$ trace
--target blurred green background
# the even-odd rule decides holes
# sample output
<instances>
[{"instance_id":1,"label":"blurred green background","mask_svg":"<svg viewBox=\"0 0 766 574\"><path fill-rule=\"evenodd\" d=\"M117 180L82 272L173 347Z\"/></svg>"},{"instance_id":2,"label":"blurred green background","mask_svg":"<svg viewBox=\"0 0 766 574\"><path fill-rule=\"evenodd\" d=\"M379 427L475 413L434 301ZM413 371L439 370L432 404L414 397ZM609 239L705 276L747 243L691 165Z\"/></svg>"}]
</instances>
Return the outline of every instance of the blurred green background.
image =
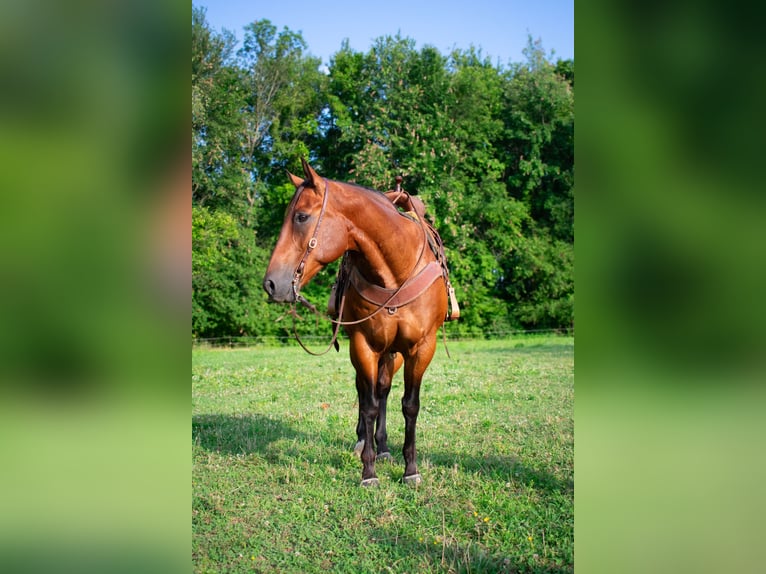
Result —
<instances>
[{"instance_id":1,"label":"blurred green background","mask_svg":"<svg viewBox=\"0 0 766 574\"><path fill-rule=\"evenodd\" d=\"M766 200L761 176L766 80L759 67L766 47L752 3L679 2L637 3L596 1L576 5L576 53L579 76L576 146L577 193L576 206L577 303L576 398L576 568L584 572L752 572L761 570L759 517L764 509L762 456L766 317L762 297L766 289L764 221Z\"/></svg>"},{"instance_id":2,"label":"blurred green background","mask_svg":"<svg viewBox=\"0 0 766 574\"><path fill-rule=\"evenodd\" d=\"M190 171L187 143L190 107L188 62L190 5L176 1L54 2L13 0L0 6L0 191L0 456L0 570L7 572L169 572L188 569L189 544L188 350L191 240Z\"/></svg>"}]
</instances>

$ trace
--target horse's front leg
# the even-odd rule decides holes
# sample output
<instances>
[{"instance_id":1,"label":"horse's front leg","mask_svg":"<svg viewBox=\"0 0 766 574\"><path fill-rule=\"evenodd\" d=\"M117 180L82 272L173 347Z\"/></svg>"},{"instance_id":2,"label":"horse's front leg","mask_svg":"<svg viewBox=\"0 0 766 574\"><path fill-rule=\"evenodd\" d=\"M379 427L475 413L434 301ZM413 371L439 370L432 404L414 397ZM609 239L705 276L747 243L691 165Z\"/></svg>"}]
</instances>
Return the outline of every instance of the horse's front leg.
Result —
<instances>
[{"instance_id":1,"label":"horse's front leg","mask_svg":"<svg viewBox=\"0 0 766 574\"><path fill-rule=\"evenodd\" d=\"M358 410L358 420L356 429L357 441L354 447L353 451L356 456L360 456L365 444L365 438L366 434L364 422L362 415L361 403L359 403Z\"/></svg>"},{"instance_id":2,"label":"horse's front leg","mask_svg":"<svg viewBox=\"0 0 766 574\"><path fill-rule=\"evenodd\" d=\"M376 390L378 401L378 414L375 433L375 444L377 452L377 460L393 460L387 444L387 429L386 425L387 407L387 400L391 387L393 375L402 364L403 360L401 354L393 353L385 353L378 364L378 374ZM366 431L360 403L358 414L358 420L356 430L357 442L354 448L354 454L360 456L365 444Z\"/></svg>"},{"instance_id":3,"label":"horse's front leg","mask_svg":"<svg viewBox=\"0 0 766 574\"><path fill-rule=\"evenodd\" d=\"M404 380L405 384L405 389L402 401L402 410L405 421L405 436L403 450L403 454L405 461L405 472L402 481L408 484L417 484L421 482L422 478L418 472L416 459L417 457L415 444L416 440L416 426L420 405L419 395L422 378L426 369L434 355L437 337L433 336L422 342L405 360Z\"/></svg>"},{"instance_id":4,"label":"horse's front leg","mask_svg":"<svg viewBox=\"0 0 766 574\"><path fill-rule=\"evenodd\" d=\"M376 392L379 404L379 410L375 435L378 460L393 460L387 444L386 414L387 410L387 401L389 393L391 389L392 379L395 372L401 364L401 355L385 353L380 360L378 367L378 374Z\"/></svg>"},{"instance_id":5,"label":"horse's front leg","mask_svg":"<svg viewBox=\"0 0 766 574\"><path fill-rule=\"evenodd\" d=\"M363 465L361 486L371 486L379 483L375 473L375 460L374 437L375 423L379 413L379 401L376 393L379 357L363 342L352 340L350 347L352 363L356 370L356 383L359 405L359 417L357 428L359 442L363 441L360 456Z\"/></svg>"},{"instance_id":6,"label":"horse's front leg","mask_svg":"<svg viewBox=\"0 0 766 574\"><path fill-rule=\"evenodd\" d=\"M356 382L359 404L359 416L360 420L358 424L361 428L362 436L359 441L361 445L360 457L363 465L361 486L371 486L379 483L375 473L375 463L376 457L374 447L374 434L375 422L379 412L379 402L376 396L374 385L365 374L356 373Z\"/></svg>"}]
</instances>

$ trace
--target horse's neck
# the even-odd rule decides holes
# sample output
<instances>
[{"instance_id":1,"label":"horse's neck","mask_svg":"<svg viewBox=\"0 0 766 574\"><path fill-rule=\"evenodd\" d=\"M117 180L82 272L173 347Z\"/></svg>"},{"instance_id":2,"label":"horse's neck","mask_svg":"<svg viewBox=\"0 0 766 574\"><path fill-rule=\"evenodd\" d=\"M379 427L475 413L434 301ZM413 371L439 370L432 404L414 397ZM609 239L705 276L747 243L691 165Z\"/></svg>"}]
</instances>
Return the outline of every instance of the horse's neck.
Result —
<instances>
[{"instance_id":1,"label":"horse's neck","mask_svg":"<svg viewBox=\"0 0 766 574\"><path fill-rule=\"evenodd\" d=\"M364 209L354 208L352 201L346 216L352 224L351 237L352 256L350 261L362 274L365 278L374 283L387 288L395 288L401 285L410 275L418 261L424 239L423 232L419 225L403 217L391 204L386 204L388 200L381 196L382 201L373 200L366 202Z\"/></svg>"}]
</instances>

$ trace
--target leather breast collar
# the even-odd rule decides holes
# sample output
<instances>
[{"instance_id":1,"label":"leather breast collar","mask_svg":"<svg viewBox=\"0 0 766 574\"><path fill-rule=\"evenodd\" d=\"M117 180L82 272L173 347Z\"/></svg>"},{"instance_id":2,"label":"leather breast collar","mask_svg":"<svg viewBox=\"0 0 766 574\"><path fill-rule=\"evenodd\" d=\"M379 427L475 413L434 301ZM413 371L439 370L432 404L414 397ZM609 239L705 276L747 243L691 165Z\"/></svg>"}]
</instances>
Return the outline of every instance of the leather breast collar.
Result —
<instances>
[{"instance_id":1,"label":"leather breast collar","mask_svg":"<svg viewBox=\"0 0 766 574\"><path fill-rule=\"evenodd\" d=\"M355 267L351 269L349 281L356 291L366 300L378 306L385 305L387 309L394 309L410 303L421 295L434 281L442 276L442 267L438 262L434 261L428 264L417 274L408 280L406 284L399 290L385 288L371 283L364 278Z\"/></svg>"}]
</instances>

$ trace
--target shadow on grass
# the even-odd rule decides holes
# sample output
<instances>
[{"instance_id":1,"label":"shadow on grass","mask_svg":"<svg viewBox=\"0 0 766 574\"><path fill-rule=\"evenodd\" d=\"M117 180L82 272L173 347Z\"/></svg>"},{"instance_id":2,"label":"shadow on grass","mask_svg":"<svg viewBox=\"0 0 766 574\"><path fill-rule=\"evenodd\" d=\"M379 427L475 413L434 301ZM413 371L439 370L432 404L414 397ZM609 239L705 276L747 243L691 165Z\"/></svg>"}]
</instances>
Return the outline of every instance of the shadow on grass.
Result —
<instances>
[{"instance_id":1,"label":"shadow on grass","mask_svg":"<svg viewBox=\"0 0 766 574\"><path fill-rule=\"evenodd\" d=\"M239 455L258 454L271 464L283 464L288 461L303 461L316 462L319 458L323 463L340 469L344 463L344 457L352 452L355 441L352 428L348 428L348 437L345 438L328 429L319 430L310 426L306 432L296 429L293 425L278 418L255 413L244 415L228 415L214 414L194 415L192 421L192 434L193 442L208 451L228 455Z\"/></svg>"},{"instance_id":2,"label":"shadow on grass","mask_svg":"<svg viewBox=\"0 0 766 574\"><path fill-rule=\"evenodd\" d=\"M299 439L305 435L279 419L258 414L236 415L202 414L193 416L192 423L192 436L194 443L199 445L206 450L227 454L244 454L257 453L265 456L269 453L271 444L283 439L292 440Z\"/></svg>"},{"instance_id":3,"label":"shadow on grass","mask_svg":"<svg viewBox=\"0 0 766 574\"><path fill-rule=\"evenodd\" d=\"M236 415L205 414L192 416L192 435L194 443L209 451L235 455L256 453L273 462L289 459L316 459L316 449L323 449L323 462L339 468L344 464L344 457L352 451L355 440L353 429L349 428L347 437L327 429L320 430L315 428L307 432L300 431L281 419L258 414ZM491 480L523 484L547 493L571 494L574 487L572 480L563 480L545 470L531 467L510 456L502 456L421 450L418 457L421 468L426 459L434 466L449 469L457 468L462 472L479 474ZM403 467L401 445L390 443L394 468ZM388 469L389 474L398 475L385 463L381 463L381 470ZM285 444L274 446L279 440Z\"/></svg>"}]
</instances>

